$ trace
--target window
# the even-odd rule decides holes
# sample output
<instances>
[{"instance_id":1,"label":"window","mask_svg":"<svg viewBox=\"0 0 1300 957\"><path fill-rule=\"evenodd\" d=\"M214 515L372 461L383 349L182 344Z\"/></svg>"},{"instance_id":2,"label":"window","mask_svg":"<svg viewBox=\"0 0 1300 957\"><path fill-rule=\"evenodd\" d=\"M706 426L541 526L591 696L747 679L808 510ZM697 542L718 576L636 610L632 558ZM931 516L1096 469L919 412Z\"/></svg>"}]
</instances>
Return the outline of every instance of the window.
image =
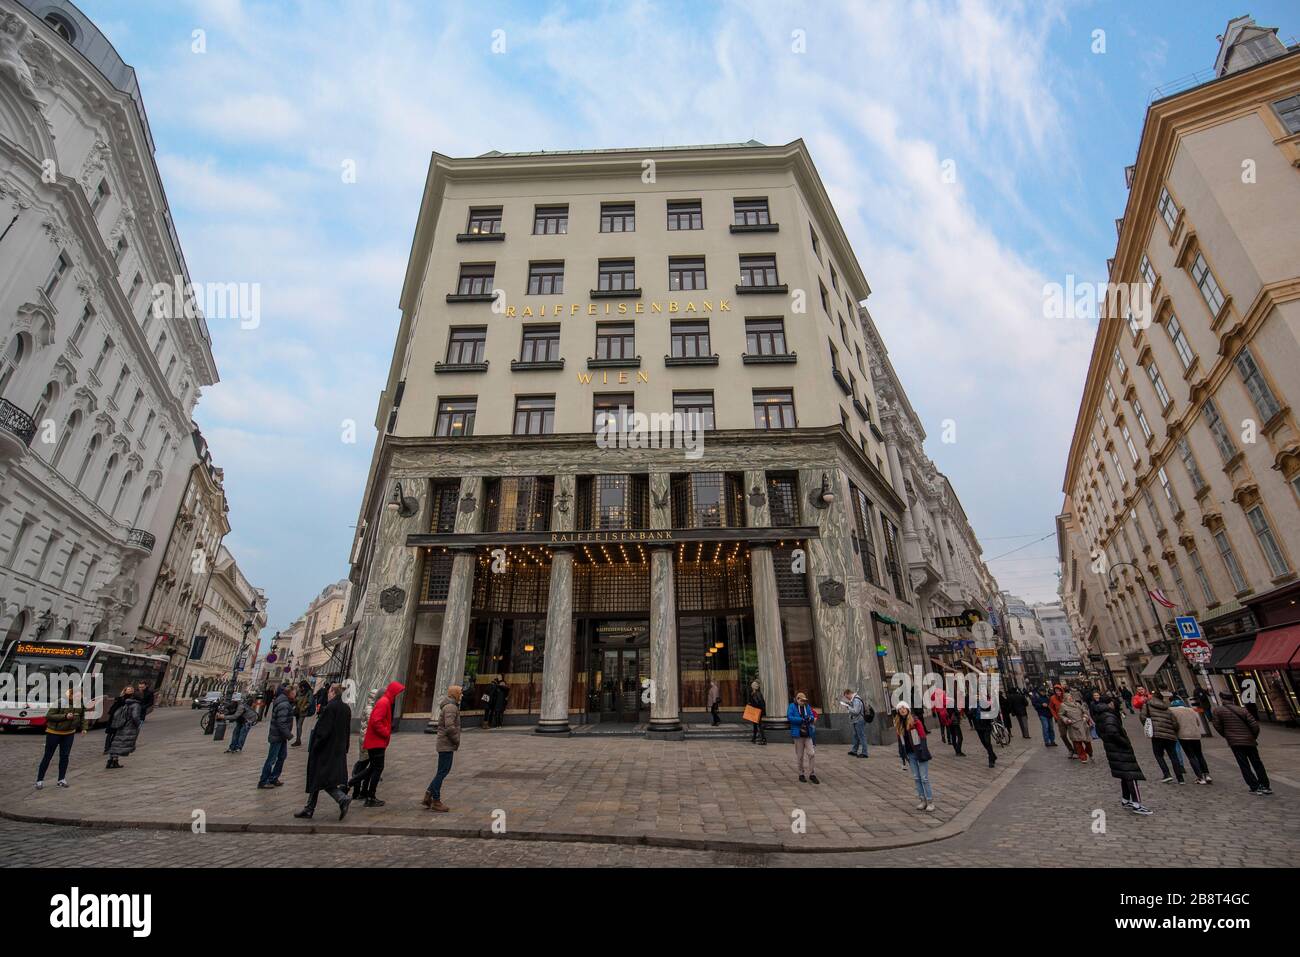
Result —
<instances>
[{"instance_id":1,"label":"window","mask_svg":"<svg viewBox=\"0 0 1300 957\"><path fill-rule=\"evenodd\" d=\"M537 235L546 235L567 234L568 220L568 205L558 206L536 206L533 233Z\"/></svg>"},{"instance_id":2,"label":"window","mask_svg":"<svg viewBox=\"0 0 1300 957\"><path fill-rule=\"evenodd\" d=\"M88 325L93 321L95 314L93 307L87 304L84 309L82 314L69 339L70 343L75 346L79 345L81 339Z\"/></svg>"},{"instance_id":3,"label":"window","mask_svg":"<svg viewBox=\"0 0 1300 957\"><path fill-rule=\"evenodd\" d=\"M564 280L564 262L544 262L542 263L530 263L528 281L528 295L534 295L563 294Z\"/></svg>"},{"instance_id":4,"label":"window","mask_svg":"<svg viewBox=\"0 0 1300 957\"><path fill-rule=\"evenodd\" d=\"M1122 380L1127 372L1127 367L1117 345L1114 350L1113 355L1114 363L1119 374Z\"/></svg>"},{"instance_id":5,"label":"window","mask_svg":"<svg viewBox=\"0 0 1300 957\"><path fill-rule=\"evenodd\" d=\"M1291 134L1300 133L1300 93L1274 102L1273 106L1286 129Z\"/></svg>"},{"instance_id":6,"label":"window","mask_svg":"<svg viewBox=\"0 0 1300 957\"><path fill-rule=\"evenodd\" d=\"M497 234L502 232L502 207L475 208L470 208L466 232L471 235L486 234Z\"/></svg>"},{"instance_id":7,"label":"window","mask_svg":"<svg viewBox=\"0 0 1300 957\"><path fill-rule=\"evenodd\" d=\"M27 344L28 338L24 335L20 334L13 336L7 346L4 354L0 359L0 393L4 392L12 381L19 367L26 357L28 350Z\"/></svg>"},{"instance_id":8,"label":"window","mask_svg":"<svg viewBox=\"0 0 1300 957\"><path fill-rule=\"evenodd\" d=\"M555 395L546 396L522 396L517 398L515 408L514 435L548 435L554 432Z\"/></svg>"},{"instance_id":9,"label":"window","mask_svg":"<svg viewBox=\"0 0 1300 957\"><path fill-rule=\"evenodd\" d=\"M1120 479L1121 483L1127 483L1127 478L1123 469L1119 457L1112 447L1110 454L1115 469Z\"/></svg>"},{"instance_id":10,"label":"window","mask_svg":"<svg viewBox=\"0 0 1300 957\"><path fill-rule=\"evenodd\" d=\"M1132 402L1132 407L1140 427L1142 430L1145 438L1149 440L1153 434L1139 401L1135 398Z\"/></svg>"},{"instance_id":11,"label":"window","mask_svg":"<svg viewBox=\"0 0 1300 957\"><path fill-rule=\"evenodd\" d=\"M1215 543L1225 567L1229 574L1235 592L1244 592L1248 587L1224 529L1220 529L1213 534Z\"/></svg>"},{"instance_id":12,"label":"window","mask_svg":"<svg viewBox=\"0 0 1300 957\"><path fill-rule=\"evenodd\" d=\"M708 321L673 321L671 325L671 355L675 358L690 358L712 356Z\"/></svg>"},{"instance_id":13,"label":"window","mask_svg":"<svg viewBox=\"0 0 1300 957\"><path fill-rule=\"evenodd\" d=\"M120 235L115 245L114 252L115 262L120 265L129 247L128 242L125 235Z\"/></svg>"},{"instance_id":14,"label":"window","mask_svg":"<svg viewBox=\"0 0 1300 957\"><path fill-rule=\"evenodd\" d=\"M1165 527L1153 498L1147 488L1142 488L1142 495L1155 528L1158 533L1164 531Z\"/></svg>"},{"instance_id":15,"label":"window","mask_svg":"<svg viewBox=\"0 0 1300 957\"><path fill-rule=\"evenodd\" d=\"M467 437L473 434L476 405L476 397L469 398L441 399L438 406L435 435L441 437Z\"/></svg>"},{"instance_id":16,"label":"window","mask_svg":"<svg viewBox=\"0 0 1300 957\"><path fill-rule=\"evenodd\" d=\"M559 360L560 326L527 326L523 327L520 361L525 362L551 362Z\"/></svg>"},{"instance_id":17,"label":"window","mask_svg":"<svg viewBox=\"0 0 1300 957\"><path fill-rule=\"evenodd\" d=\"M1158 397L1162 410L1167 409L1172 401L1154 362L1150 362L1146 367L1146 370Z\"/></svg>"},{"instance_id":18,"label":"window","mask_svg":"<svg viewBox=\"0 0 1300 957\"><path fill-rule=\"evenodd\" d=\"M1202 408L1202 412L1211 433L1222 458L1225 463L1232 459L1238 452L1225 424L1222 420L1213 399L1207 399Z\"/></svg>"},{"instance_id":19,"label":"window","mask_svg":"<svg viewBox=\"0 0 1300 957\"><path fill-rule=\"evenodd\" d=\"M1187 591L1179 562L1175 559L1171 558L1169 562L1171 569L1175 585L1182 600L1184 610L1193 608L1193 604Z\"/></svg>"},{"instance_id":20,"label":"window","mask_svg":"<svg viewBox=\"0 0 1300 957\"><path fill-rule=\"evenodd\" d=\"M1113 407L1117 402L1117 397L1108 379L1104 381L1104 390L1108 400Z\"/></svg>"},{"instance_id":21,"label":"window","mask_svg":"<svg viewBox=\"0 0 1300 957\"><path fill-rule=\"evenodd\" d=\"M1261 506L1257 505L1247 511L1247 517L1268 563L1273 576L1278 577L1286 574L1289 570L1286 561L1274 536Z\"/></svg>"},{"instance_id":22,"label":"window","mask_svg":"<svg viewBox=\"0 0 1300 957\"><path fill-rule=\"evenodd\" d=\"M850 492L854 513L854 526L853 530L855 550L859 552L865 579L873 585L880 587L881 583L878 570L876 548L874 542L872 508L871 502L863 492L850 483Z\"/></svg>"},{"instance_id":23,"label":"window","mask_svg":"<svg viewBox=\"0 0 1300 957\"><path fill-rule=\"evenodd\" d=\"M788 389L755 389L753 393L754 424L756 429L771 429L794 428L796 424L793 390Z\"/></svg>"},{"instance_id":24,"label":"window","mask_svg":"<svg viewBox=\"0 0 1300 957\"><path fill-rule=\"evenodd\" d=\"M882 523L884 535L886 558L886 567L891 579L894 595L901 600L906 597L903 581L902 569L899 557L898 529L891 521L882 515Z\"/></svg>"},{"instance_id":25,"label":"window","mask_svg":"<svg viewBox=\"0 0 1300 957\"><path fill-rule=\"evenodd\" d=\"M776 260L775 255L763 255L761 256L740 256L740 285L745 286L767 287L779 285L777 273Z\"/></svg>"},{"instance_id":26,"label":"window","mask_svg":"<svg viewBox=\"0 0 1300 957\"><path fill-rule=\"evenodd\" d=\"M101 179L91 200L90 206L93 213L97 213L110 195L110 190L108 185L106 179Z\"/></svg>"},{"instance_id":27,"label":"window","mask_svg":"<svg viewBox=\"0 0 1300 957\"><path fill-rule=\"evenodd\" d=\"M1194 492L1198 493L1205 488L1206 483L1198 467L1185 435L1177 441L1177 449L1190 479Z\"/></svg>"},{"instance_id":28,"label":"window","mask_svg":"<svg viewBox=\"0 0 1300 957\"><path fill-rule=\"evenodd\" d=\"M43 289L47 297L52 299L63 277L69 269L71 264L65 253L60 252Z\"/></svg>"},{"instance_id":29,"label":"window","mask_svg":"<svg viewBox=\"0 0 1300 957\"><path fill-rule=\"evenodd\" d=\"M446 361L450 366L483 362L487 329L483 325L474 327L450 327Z\"/></svg>"},{"instance_id":30,"label":"window","mask_svg":"<svg viewBox=\"0 0 1300 957\"><path fill-rule=\"evenodd\" d=\"M493 262L483 264L462 264L457 291L458 295L491 295L494 278L495 266Z\"/></svg>"},{"instance_id":31,"label":"window","mask_svg":"<svg viewBox=\"0 0 1300 957\"><path fill-rule=\"evenodd\" d=\"M1218 316L1224 305L1224 297L1203 255L1198 252L1192 265L1191 275L1194 280L1213 316Z\"/></svg>"},{"instance_id":32,"label":"window","mask_svg":"<svg viewBox=\"0 0 1300 957\"><path fill-rule=\"evenodd\" d=\"M833 373L840 373L839 355L839 351L833 341L828 339L828 344L832 366Z\"/></svg>"},{"instance_id":33,"label":"window","mask_svg":"<svg viewBox=\"0 0 1300 957\"><path fill-rule=\"evenodd\" d=\"M1261 418L1266 422L1273 418L1281 408L1257 365L1249 348L1244 348L1235 361L1236 367Z\"/></svg>"},{"instance_id":34,"label":"window","mask_svg":"<svg viewBox=\"0 0 1300 957\"><path fill-rule=\"evenodd\" d=\"M114 387L110 396L110 400L115 402L119 395L122 388L130 374L130 369L124 363L120 370Z\"/></svg>"},{"instance_id":35,"label":"window","mask_svg":"<svg viewBox=\"0 0 1300 957\"><path fill-rule=\"evenodd\" d=\"M635 332L633 323L598 323L596 329L596 359L635 359Z\"/></svg>"},{"instance_id":36,"label":"window","mask_svg":"<svg viewBox=\"0 0 1300 957\"><path fill-rule=\"evenodd\" d=\"M1171 232L1173 231L1177 223L1178 215L1178 209L1167 188L1162 188L1159 198L1157 208L1160 215Z\"/></svg>"},{"instance_id":37,"label":"window","mask_svg":"<svg viewBox=\"0 0 1300 957\"><path fill-rule=\"evenodd\" d=\"M1218 603L1196 549L1189 549L1188 553L1194 572L1206 601L1208 605L1214 605Z\"/></svg>"},{"instance_id":38,"label":"window","mask_svg":"<svg viewBox=\"0 0 1300 957\"><path fill-rule=\"evenodd\" d=\"M690 201L670 201L667 205L667 229L671 231L684 230L702 230L702 206L700 200Z\"/></svg>"},{"instance_id":39,"label":"window","mask_svg":"<svg viewBox=\"0 0 1300 957\"><path fill-rule=\"evenodd\" d=\"M1137 463L1139 459L1139 455L1132 440L1131 434L1126 424L1121 424L1121 434L1132 459L1133 463Z\"/></svg>"},{"instance_id":40,"label":"window","mask_svg":"<svg viewBox=\"0 0 1300 957\"><path fill-rule=\"evenodd\" d=\"M601 222L600 229L601 233L630 232L635 231L635 203L601 203Z\"/></svg>"},{"instance_id":41,"label":"window","mask_svg":"<svg viewBox=\"0 0 1300 957\"><path fill-rule=\"evenodd\" d=\"M631 259L621 259L617 260L600 260L598 268L598 290L603 291L628 291L636 288L635 279L635 261Z\"/></svg>"},{"instance_id":42,"label":"window","mask_svg":"<svg viewBox=\"0 0 1300 957\"><path fill-rule=\"evenodd\" d=\"M1139 271L1145 283L1149 286L1154 287L1157 281L1156 275L1148 257L1145 254L1140 261Z\"/></svg>"},{"instance_id":43,"label":"window","mask_svg":"<svg viewBox=\"0 0 1300 957\"><path fill-rule=\"evenodd\" d=\"M839 291L839 284L838 275L833 264L828 262L832 288L837 295Z\"/></svg>"},{"instance_id":44,"label":"window","mask_svg":"<svg viewBox=\"0 0 1300 957\"><path fill-rule=\"evenodd\" d=\"M709 391L673 392L673 406L674 414L679 414L683 417L686 427L692 430L713 430L715 426L713 392Z\"/></svg>"},{"instance_id":45,"label":"window","mask_svg":"<svg viewBox=\"0 0 1300 957\"><path fill-rule=\"evenodd\" d=\"M142 390L137 389L134 396L128 412L126 420L128 424L132 422L143 399L144 395Z\"/></svg>"},{"instance_id":46,"label":"window","mask_svg":"<svg viewBox=\"0 0 1300 957\"><path fill-rule=\"evenodd\" d=\"M787 354L782 318L755 318L746 320L746 343L747 353L751 355L783 355Z\"/></svg>"},{"instance_id":47,"label":"window","mask_svg":"<svg viewBox=\"0 0 1300 957\"><path fill-rule=\"evenodd\" d=\"M593 395L593 427L596 432L608 431L625 432L629 430L629 420L634 410L634 395L630 393L606 393Z\"/></svg>"},{"instance_id":48,"label":"window","mask_svg":"<svg viewBox=\"0 0 1300 957\"><path fill-rule=\"evenodd\" d=\"M1158 471L1158 476L1162 489L1174 515L1177 516L1182 510L1175 492L1167 475L1165 468L1161 467Z\"/></svg>"},{"instance_id":49,"label":"window","mask_svg":"<svg viewBox=\"0 0 1300 957\"><path fill-rule=\"evenodd\" d=\"M689 290L698 290L707 288L705 270L705 261L703 257L689 258L674 257L669 259L669 288L674 291Z\"/></svg>"},{"instance_id":50,"label":"window","mask_svg":"<svg viewBox=\"0 0 1300 957\"><path fill-rule=\"evenodd\" d=\"M770 225L770 217L768 201L766 197L757 199L734 200L734 225L743 226ZM813 234L814 252L817 242L815 234Z\"/></svg>"},{"instance_id":51,"label":"window","mask_svg":"<svg viewBox=\"0 0 1300 957\"><path fill-rule=\"evenodd\" d=\"M810 223L809 230L810 232L811 246L815 256L820 263L820 245L818 235Z\"/></svg>"},{"instance_id":52,"label":"window","mask_svg":"<svg viewBox=\"0 0 1300 957\"><path fill-rule=\"evenodd\" d=\"M1171 312L1168 317L1166 328L1169 336L1182 363L1184 369L1189 369L1196 357L1187 339L1175 314Z\"/></svg>"}]
</instances>

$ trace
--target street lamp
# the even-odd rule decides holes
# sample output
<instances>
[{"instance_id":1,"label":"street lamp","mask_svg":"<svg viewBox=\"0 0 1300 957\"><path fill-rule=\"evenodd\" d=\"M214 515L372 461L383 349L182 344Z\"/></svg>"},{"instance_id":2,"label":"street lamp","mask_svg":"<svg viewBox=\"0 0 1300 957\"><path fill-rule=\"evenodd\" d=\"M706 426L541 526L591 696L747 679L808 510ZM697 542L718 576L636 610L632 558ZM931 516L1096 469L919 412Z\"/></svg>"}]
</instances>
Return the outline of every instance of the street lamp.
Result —
<instances>
[{"instance_id":1,"label":"street lamp","mask_svg":"<svg viewBox=\"0 0 1300 957\"><path fill-rule=\"evenodd\" d=\"M528 714L531 715L533 699L534 654L535 647L532 643L524 645L524 649L529 655L529 685Z\"/></svg>"},{"instance_id":2,"label":"street lamp","mask_svg":"<svg viewBox=\"0 0 1300 957\"><path fill-rule=\"evenodd\" d=\"M246 653L250 634L254 626L254 618L260 611L255 602L243 611L246 617L242 627L243 635L240 646L232 662L232 670L227 694L227 698L233 697L235 691L240 662L244 657Z\"/></svg>"}]
</instances>

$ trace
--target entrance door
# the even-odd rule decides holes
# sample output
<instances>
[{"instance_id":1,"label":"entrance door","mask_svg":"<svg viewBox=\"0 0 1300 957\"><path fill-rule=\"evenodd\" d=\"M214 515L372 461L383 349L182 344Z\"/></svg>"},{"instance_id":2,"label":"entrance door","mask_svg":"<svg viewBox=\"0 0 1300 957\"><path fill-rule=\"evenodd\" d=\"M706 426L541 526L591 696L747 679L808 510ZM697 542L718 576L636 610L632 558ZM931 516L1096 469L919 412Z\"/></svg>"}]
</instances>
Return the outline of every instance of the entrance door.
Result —
<instances>
[{"instance_id":1,"label":"entrance door","mask_svg":"<svg viewBox=\"0 0 1300 957\"><path fill-rule=\"evenodd\" d=\"M597 686L599 690L599 706L602 720L636 722L640 720L643 655L638 647L604 647L600 652Z\"/></svg>"}]
</instances>

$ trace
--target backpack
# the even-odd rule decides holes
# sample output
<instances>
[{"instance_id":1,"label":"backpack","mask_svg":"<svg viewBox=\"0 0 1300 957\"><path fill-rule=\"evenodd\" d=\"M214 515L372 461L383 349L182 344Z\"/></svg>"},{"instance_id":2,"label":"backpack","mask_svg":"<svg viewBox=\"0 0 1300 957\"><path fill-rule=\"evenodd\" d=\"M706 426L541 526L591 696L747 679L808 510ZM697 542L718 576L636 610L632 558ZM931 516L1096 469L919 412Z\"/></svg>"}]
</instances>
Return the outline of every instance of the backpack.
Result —
<instances>
[{"instance_id":1,"label":"backpack","mask_svg":"<svg viewBox=\"0 0 1300 957\"><path fill-rule=\"evenodd\" d=\"M873 723L875 716L875 712L873 707L864 699L859 696L855 695L863 704L863 719L865 723Z\"/></svg>"}]
</instances>

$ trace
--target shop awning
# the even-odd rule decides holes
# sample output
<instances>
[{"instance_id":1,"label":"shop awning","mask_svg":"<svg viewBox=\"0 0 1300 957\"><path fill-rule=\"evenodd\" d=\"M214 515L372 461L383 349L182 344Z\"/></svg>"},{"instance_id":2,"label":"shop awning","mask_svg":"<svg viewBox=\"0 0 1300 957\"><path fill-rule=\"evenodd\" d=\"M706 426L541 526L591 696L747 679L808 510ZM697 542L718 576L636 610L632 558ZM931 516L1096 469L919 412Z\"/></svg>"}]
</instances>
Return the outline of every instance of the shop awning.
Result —
<instances>
[{"instance_id":1,"label":"shop awning","mask_svg":"<svg viewBox=\"0 0 1300 957\"><path fill-rule=\"evenodd\" d=\"M1253 644L1253 639L1246 639L1213 645L1211 659L1206 668L1212 671L1227 670L1235 668L1243 657L1249 653Z\"/></svg>"},{"instance_id":2,"label":"shop awning","mask_svg":"<svg viewBox=\"0 0 1300 957\"><path fill-rule=\"evenodd\" d=\"M871 613L872 618L886 624L898 624L898 620L885 614L873 610Z\"/></svg>"},{"instance_id":3,"label":"shop awning","mask_svg":"<svg viewBox=\"0 0 1300 957\"><path fill-rule=\"evenodd\" d=\"M970 671L976 674L985 674L982 670L965 659L958 659L958 663Z\"/></svg>"},{"instance_id":4,"label":"shop awning","mask_svg":"<svg viewBox=\"0 0 1300 957\"><path fill-rule=\"evenodd\" d=\"M1140 672L1140 677L1145 678L1150 678L1154 676L1166 662L1170 656L1166 654L1159 654L1152 657L1144 669Z\"/></svg>"},{"instance_id":5,"label":"shop awning","mask_svg":"<svg viewBox=\"0 0 1300 957\"><path fill-rule=\"evenodd\" d=\"M1240 669L1285 669L1291 665L1300 651L1300 624L1293 624L1261 632L1256 637L1250 652L1237 663L1236 667Z\"/></svg>"},{"instance_id":6,"label":"shop awning","mask_svg":"<svg viewBox=\"0 0 1300 957\"><path fill-rule=\"evenodd\" d=\"M905 633L919 636L921 633L920 629L911 626L904 623L902 626L903 630Z\"/></svg>"}]
</instances>

